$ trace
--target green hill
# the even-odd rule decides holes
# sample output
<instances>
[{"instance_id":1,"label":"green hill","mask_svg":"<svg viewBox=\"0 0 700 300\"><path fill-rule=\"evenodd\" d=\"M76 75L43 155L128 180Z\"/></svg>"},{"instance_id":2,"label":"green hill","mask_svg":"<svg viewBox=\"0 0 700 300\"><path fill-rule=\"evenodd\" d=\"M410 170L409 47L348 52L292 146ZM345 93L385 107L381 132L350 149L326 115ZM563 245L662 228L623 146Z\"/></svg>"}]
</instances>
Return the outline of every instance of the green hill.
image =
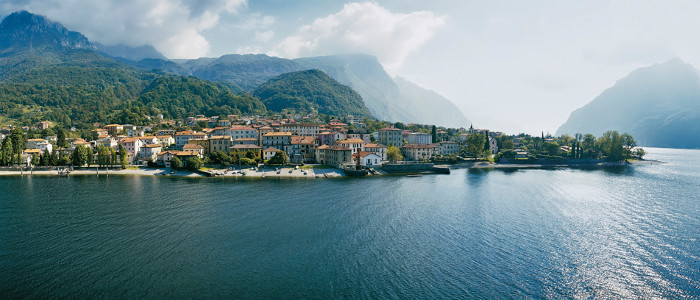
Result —
<instances>
[{"instance_id":1,"label":"green hill","mask_svg":"<svg viewBox=\"0 0 700 300\"><path fill-rule=\"evenodd\" d=\"M366 117L372 117L359 94L350 88L339 83L320 70L307 70L296 72L287 73L276 77L263 84L253 92L254 96L259 98L269 110L278 111L285 109L293 109L299 112L316 112L333 115L342 116L350 115Z\"/></svg>"},{"instance_id":2,"label":"green hill","mask_svg":"<svg viewBox=\"0 0 700 300\"><path fill-rule=\"evenodd\" d=\"M66 30L60 24L49 21L42 17L22 12L8 16L0 25L0 36L15 40L6 40L0 43L0 122L13 122L24 125L35 124L39 121L47 120L80 128L95 122L129 123L137 125L149 124L148 116L163 114L165 118L179 118L198 114L217 115L264 112L265 106L253 97L235 95L224 85L195 78L167 75L160 71L152 71L136 68L115 60L85 45L91 45L84 36ZM21 34L21 29L30 30L33 39L29 40Z\"/></svg>"}]
</instances>

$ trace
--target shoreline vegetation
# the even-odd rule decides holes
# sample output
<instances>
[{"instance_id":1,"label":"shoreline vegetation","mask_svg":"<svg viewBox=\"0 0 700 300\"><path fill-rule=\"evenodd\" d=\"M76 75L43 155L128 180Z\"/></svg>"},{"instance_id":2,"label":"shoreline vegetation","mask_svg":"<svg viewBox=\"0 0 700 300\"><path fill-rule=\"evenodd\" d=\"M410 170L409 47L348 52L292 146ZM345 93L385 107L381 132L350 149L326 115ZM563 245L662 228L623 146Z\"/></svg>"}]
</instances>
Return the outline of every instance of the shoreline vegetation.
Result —
<instances>
[{"instance_id":1,"label":"shoreline vegetation","mask_svg":"<svg viewBox=\"0 0 700 300\"><path fill-rule=\"evenodd\" d=\"M205 171L173 170L169 168L150 168L144 167L132 168L77 168L71 171L69 175L92 175L99 176L122 175L153 176L196 177L234 177L257 178L330 178L347 177L343 170L332 168L296 168L287 166L283 167L272 167L268 166L257 169L248 168L229 170L231 169L209 169ZM500 170L570 168L600 168L634 166L665 163L657 160L635 160L611 162L581 163L506 163L476 162L460 163L449 165L436 165L436 167L447 167L451 169L489 169ZM46 176L59 176L59 171L55 169L49 170L6 170L0 169L0 176L31 176L35 175ZM369 176L422 174L431 172L421 172L389 173L378 170L376 174Z\"/></svg>"}]
</instances>

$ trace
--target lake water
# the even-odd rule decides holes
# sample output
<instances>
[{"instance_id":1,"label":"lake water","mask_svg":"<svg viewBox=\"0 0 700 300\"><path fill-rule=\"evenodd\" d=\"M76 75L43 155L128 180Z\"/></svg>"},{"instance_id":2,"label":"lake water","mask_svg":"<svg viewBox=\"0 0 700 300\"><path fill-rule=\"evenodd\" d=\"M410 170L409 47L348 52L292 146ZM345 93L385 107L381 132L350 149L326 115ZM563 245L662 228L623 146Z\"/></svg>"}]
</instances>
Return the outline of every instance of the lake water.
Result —
<instances>
[{"instance_id":1,"label":"lake water","mask_svg":"<svg viewBox=\"0 0 700 300\"><path fill-rule=\"evenodd\" d=\"M5 298L157 298L176 297L199 298L510 298L514 297L577 298L700 297L700 150L648 149L648 157L669 163L602 170L453 170L453 174L416 177L389 176L372 178L300 179L175 178L142 176L0 177L0 294Z\"/></svg>"}]
</instances>

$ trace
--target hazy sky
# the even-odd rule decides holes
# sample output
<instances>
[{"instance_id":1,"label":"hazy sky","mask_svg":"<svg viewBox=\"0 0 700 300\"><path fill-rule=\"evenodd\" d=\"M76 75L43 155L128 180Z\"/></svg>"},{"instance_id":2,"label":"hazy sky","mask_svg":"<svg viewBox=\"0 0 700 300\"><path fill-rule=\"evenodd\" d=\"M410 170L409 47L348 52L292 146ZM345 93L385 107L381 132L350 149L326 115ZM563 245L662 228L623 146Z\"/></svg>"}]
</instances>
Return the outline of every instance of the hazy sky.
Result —
<instances>
[{"instance_id":1,"label":"hazy sky","mask_svg":"<svg viewBox=\"0 0 700 300\"><path fill-rule=\"evenodd\" d=\"M170 58L212 57L230 53L264 53L288 58L348 53L364 53L376 55L390 74L404 77L426 88L434 90L455 102L476 127L515 133L555 132L573 110L582 106L635 68L663 62L676 56L696 66L700 66L700 1L464 1L389 0L372 2L356 2L321 0L126 0L116 1L74 0L4 0L0 7L0 16L22 9L46 16L84 34L92 40L107 44L123 43L135 46L150 44Z\"/></svg>"}]
</instances>

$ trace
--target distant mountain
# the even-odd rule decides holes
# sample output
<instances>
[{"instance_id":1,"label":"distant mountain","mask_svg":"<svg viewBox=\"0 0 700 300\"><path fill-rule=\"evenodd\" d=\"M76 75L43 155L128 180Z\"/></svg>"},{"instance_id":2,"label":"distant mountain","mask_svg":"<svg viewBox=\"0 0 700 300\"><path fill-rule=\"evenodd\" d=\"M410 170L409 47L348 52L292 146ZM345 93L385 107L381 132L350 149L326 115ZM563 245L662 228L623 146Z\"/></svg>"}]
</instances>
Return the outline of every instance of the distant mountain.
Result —
<instances>
[{"instance_id":1,"label":"distant mountain","mask_svg":"<svg viewBox=\"0 0 700 300\"><path fill-rule=\"evenodd\" d=\"M599 135L608 130L614 130L630 133L637 141L639 145L658 147L683 148L700 148L700 78L697 70L692 66L676 58L664 63L638 69L616 82L614 86L608 89L585 106L572 112L568 120L558 129L557 134L591 133Z\"/></svg>"},{"instance_id":2,"label":"distant mountain","mask_svg":"<svg viewBox=\"0 0 700 300\"><path fill-rule=\"evenodd\" d=\"M149 124L148 116L162 114L167 118L178 118L197 114L218 115L265 112L265 107L259 100L247 95L236 95L224 85L196 78L169 75L133 67L114 59L99 51L82 35L68 31L62 26L43 17L21 12L10 15L0 23L0 35L3 47L0 56L0 122L13 121L27 125L46 120L77 127L85 127L94 122L107 122L128 123L136 125Z\"/></svg>"},{"instance_id":3,"label":"distant mountain","mask_svg":"<svg viewBox=\"0 0 700 300\"><path fill-rule=\"evenodd\" d=\"M360 95L351 88L339 83L320 70L307 70L296 72L286 73L271 79L259 87L253 92L254 96L260 99L267 109L278 112L284 109L293 109L299 112L315 112L340 116L352 115L362 117L372 117Z\"/></svg>"},{"instance_id":4,"label":"distant mountain","mask_svg":"<svg viewBox=\"0 0 700 300\"><path fill-rule=\"evenodd\" d=\"M144 45L137 47L131 47L123 44L113 45L103 45L95 42L97 49L113 57L118 58L122 58L133 61L138 61L146 59L157 59L166 60L167 58L157 51L153 46L149 45Z\"/></svg>"},{"instance_id":5,"label":"distant mountain","mask_svg":"<svg viewBox=\"0 0 700 300\"><path fill-rule=\"evenodd\" d=\"M70 48L75 49L97 49L96 45L89 42L87 38L78 32L70 31L60 24L52 21L42 16L32 14L26 11L19 11L11 14L4 18L0 25L0 53L17 50L38 47Z\"/></svg>"},{"instance_id":6,"label":"distant mountain","mask_svg":"<svg viewBox=\"0 0 700 300\"><path fill-rule=\"evenodd\" d=\"M466 126L470 121L466 119L458 107L453 103L444 97L431 90L427 90L401 77L395 77L394 81L398 87L400 92L400 97L402 104L406 106L408 111L415 112L420 112L420 118L422 123L429 124L445 124L453 126Z\"/></svg>"}]
</instances>

